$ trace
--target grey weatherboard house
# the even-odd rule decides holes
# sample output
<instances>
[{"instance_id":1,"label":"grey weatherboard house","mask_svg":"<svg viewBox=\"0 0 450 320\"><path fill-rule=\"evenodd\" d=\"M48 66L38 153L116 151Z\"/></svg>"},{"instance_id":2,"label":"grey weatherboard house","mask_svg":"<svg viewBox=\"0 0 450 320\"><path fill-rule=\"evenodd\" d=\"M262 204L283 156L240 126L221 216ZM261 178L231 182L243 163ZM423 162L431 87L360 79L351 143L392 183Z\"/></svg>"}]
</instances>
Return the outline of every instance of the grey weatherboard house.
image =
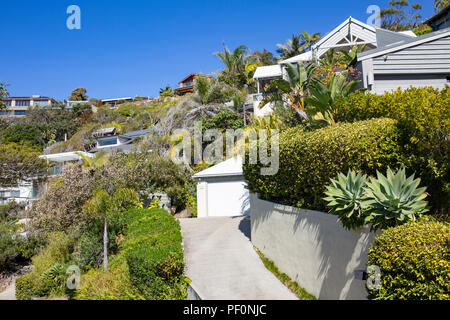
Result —
<instances>
[{"instance_id":1,"label":"grey weatherboard house","mask_svg":"<svg viewBox=\"0 0 450 320\"><path fill-rule=\"evenodd\" d=\"M392 91L398 88L407 89L412 86L415 87L422 87L431 86L438 89L443 89L446 85L450 85L450 28L446 28L420 37L402 40L373 50L367 51L358 55L357 69L362 73L361 86L369 89L372 93L381 94L387 91Z\"/></svg>"}]
</instances>

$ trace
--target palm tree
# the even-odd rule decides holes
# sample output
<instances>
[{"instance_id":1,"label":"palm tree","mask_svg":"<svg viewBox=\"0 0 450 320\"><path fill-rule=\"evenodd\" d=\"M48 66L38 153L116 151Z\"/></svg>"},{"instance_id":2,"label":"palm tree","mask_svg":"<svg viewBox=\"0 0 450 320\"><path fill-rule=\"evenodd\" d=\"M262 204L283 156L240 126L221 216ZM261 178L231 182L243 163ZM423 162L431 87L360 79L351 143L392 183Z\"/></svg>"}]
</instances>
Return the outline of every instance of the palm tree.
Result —
<instances>
[{"instance_id":1,"label":"palm tree","mask_svg":"<svg viewBox=\"0 0 450 320\"><path fill-rule=\"evenodd\" d=\"M307 94L308 88L311 81L313 73L315 69L314 65L292 64L288 63L286 66L286 71L289 77L289 81L282 79L275 80L269 85L268 89L274 92L263 101L262 104L263 105L269 102L282 102L294 108L302 118L306 118L306 114L304 111L305 106L304 99Z\"/></svg>"},{"instance_id":2,"label":"palm tree","mask_svg":"<svg viewBox=\"0 0 450 320\"><path fill-rule=\"evenodd\" d=\"M232 53L224 43L223 46L224 52L218 52L214 53L222 62L225 66L225 68L222 72L222 77L224 81L231 85L236 87L241 88L243 84L243 80L245 77L245 66L248 61L249 56L247 52L248 52L249 48L245 45L241 45L235 48Z\"/></svg>"},{"instance_id":3,"label":"palm tree","mask_svg":"<svg viewBox=\"0 0 450 320\"><path fill-rule=\"evenodd\" d=\"M79 152L75 153L77 155L81 157L82 164L84 169L87 170L94 170L103 166L107 164L109 160L109 154L103 151L96 153L92 158L87 156L84 154Z\"/></svg>"},{"instance_id":4,"label":"palm tree","mask_svg":"<svg viewBox=\"0 0 450 320\"><path fill-rule=\"evenodd\" d=\"M306 49L312 50L312 46L316 43L321 39L321 37L320 33L314 33L310 35L310 34L303 30L300 34L299 36L302 43L303 48Z\"/></svg>"},{"instance_id":5,"label":"palm tree","mask_svg":"<svg viewBox=\"0 0 450 320\"><path fill-rule=\"evenodd\" d=\"M104 253L103 251L104 261L104 272L106 272L108 268L108 225L107 221L111 214L134 208L143 206L139 203L139 195L132 189L123 188L117 190L111 197L105 190L99 189L94 191L93 197L85 203L82 210L94 217L102 219L104 224L103 245Z\"/></svg>"},{"instance_id":6,"label":"palm tree","mask_svg":"<svg viewBox=\"0 0 450 320\"><path fill-rule=\"evenodd\" d=\"M276 45L280 48L275 51L279 54L282 59L287 59L296 56L305 52L305 49L301 42L301 40L300 36L297 36L293 34L291 40L287 40L285 44L278 44Z\"/></svg>"},{"instance_id":7,"label":"palm tree","mask_svg":"<svg viewBox=\"0 0 450 320\"><path fill-rule=\"evenodd\" d=\"M334 115L334 104L337 98L346 97L355 90L358 81L355 80L348 82L349 73L347 70L340 73L335 73L328 87L324 83L317 79L313 79L309 87L310 96L305 98L305 102L308 106L305 110L310 117L311 123L314 126L318 126L335 125Z\"/></svg>"}]
</instances>

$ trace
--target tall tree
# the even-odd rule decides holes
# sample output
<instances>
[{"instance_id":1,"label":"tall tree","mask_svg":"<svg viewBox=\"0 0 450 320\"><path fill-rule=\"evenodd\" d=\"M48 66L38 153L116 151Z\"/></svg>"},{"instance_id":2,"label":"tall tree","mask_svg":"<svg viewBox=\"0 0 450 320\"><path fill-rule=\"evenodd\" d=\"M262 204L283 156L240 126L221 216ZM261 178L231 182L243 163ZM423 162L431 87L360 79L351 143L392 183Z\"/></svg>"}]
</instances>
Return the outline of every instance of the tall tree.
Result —
<instances>
[{"instance_id":1,"label":"tall tree","mask_svg":"<svg viewBox=\"0 0 450 320\"><path fill-rule=\"evenodd\" d=\"M316 43L321 39L321 37L320 33L316 33L310 34L303 30L300 34L299 36L303 47L305 49L312 50L312 46Z\"/></svg>"},{"instance_id":2,"label":"tall tree","mask_svg":"<svg viewBox=\"0 0 450 320\"><path fill-rule=\"evenodd\" d=\"M245 73L245 66L249 59L248 51L248 47L244 45L240 45L231 52L225 44L223 44L223 52L218 52L214 53L222 62L225 66L225 68L219 76L219 80L223 81L236 88L242 89L246 85L247 81Z\"/></svg>"},{"instance_id":3,"label":"tall tree","mask_svg":"<svg viewBox=\"0 0 450 320\"><path fill-rule=\"evenodd\" d=\"M99 218L103 220L104 228L103 242L104 252L104 272L106 272L108 268L108 219L114 214L119 213L125 210L140 207L139 196L133 189L122 188L117 190L111 197L105 190L99 189L95 191L93 197L85 203L83 210L95 218Z\"/></svg>"},{"instance_id":4,"label":"tall tree","mask_svg":"<svg viewBox=\"0 0 450 320\"><path fill-rule=\"evenodd\" d=\"M438 11L444 8L449 5L450 5L450 0L434 0L434 7L435 11Z\"/></svg>"},{"instance_id":5,"label":"tall tree","mask_svg":"<svg viewBox=\"0 0 450 320\"><path fill-rule=\"evenodd\" d=\"M419 20L423 17L420 13L422 7L419 3L414 4L410 4L410 2L406 0L390 0L388 8L382 9L380 14L382 19L382 28L394 31L400 31L411 30L419 25Z\"/></svg>"},{"instance_id":6,"label":"tall tree","mask_svg":"<svg viewBox=\"0 0 450 320\"><path fill-rule=\"evenodd\" d=\"M305 49L301 42L301 40L300 36L292 34L292 39L286 41L285 44L277 44L278 48L276 52L279 54L282 59L287 59L303 53L305 52Z\"/></svg>"},{"instance_id":7,"label":"tall tree","mask_svg":"<svg viewBox=\"0 0 450 320\"><path fill-rule=\"evenodd\" d=\"M2 110L6 109L6 105L1 99L8 97L9 94L8 93L6 89L7 85L0 82L0 110Z\"/></svg>"},{"instance_id":8,"label":"tall tree","mask_svg":"<svg viewBox=\"0 0 450 320\"><path fill-rule=\"evenodd\" d=\"M80 87L75 89L74 89L69 97L69 101L86 101L88 100L88 96L86 94L88 89Z\"/></svg>"},{"instance_id":9,"label":"tall tree","mask_svg":"<svg viewBox=\"0 0 450 320\"><path fill-rule=\"evenodd\" d=\"M257 50L252 53L251 56L255 58L255 60L259 61L263 67L264 66L273 65L277 63L277 59L274 57L273 53L270 52L265 49L262 50L264 51L257 51Z\"/></svg>"},{"instance_id":10,"label":"tall tree","mask_svg":"<svg viewBox=\"0 0 450 320\"><path fill-rule=\"evenodd\" d=\"M14 187L18 185L19 181L31 181L35 178L45 175L46 162L42 159L39 158L40 152L36 148L26 145L11 143L0 144L0 185L8 187L9 186Z\"/></svg>"}]
</instances>

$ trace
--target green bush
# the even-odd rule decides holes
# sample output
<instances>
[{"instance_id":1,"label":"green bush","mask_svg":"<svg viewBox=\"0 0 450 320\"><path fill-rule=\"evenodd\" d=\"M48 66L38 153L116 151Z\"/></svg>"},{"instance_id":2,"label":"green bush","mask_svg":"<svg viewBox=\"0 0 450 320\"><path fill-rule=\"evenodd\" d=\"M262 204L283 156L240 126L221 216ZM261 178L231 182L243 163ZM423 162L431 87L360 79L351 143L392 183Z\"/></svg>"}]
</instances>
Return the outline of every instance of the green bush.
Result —
<instances>
[{"instance_id":1,"label":"green bush","mask_svg":"<svg viewBox=\"0 0 450 320\"><path fill-rule=\"evenodd\" d=\"M402 147L402 152L405 156L405 163L408 175L414 172L422 178L424 185L427 185L431 196L430 202L435 211L448 211L450 195L450 141L448 137L450 133L450 86L440 91L430 87L428 88L411 88L405 91L400 90L382 95L378 95L363 93L356 93L346 99L338 101L335 106L335 119L340 122L351 122L383 117L391 118L397 120L401 135L400 143Z\"/></svg>"},{"instance_id":2,"label":"green bush","mask_svg":"<svg viewBox=\"0 0 450 320\"><path fill-rule=\"evenodd\" d=\"M380 300L450 300L450 228L449 224L440 223L427 216L416 222L410 222L404 225L388 229L376 238L369 251L368 266L375 265L379 267L381 272L381 285L380 289L369 290L369 298Z\"/></svg>"},{"instance_id":3,"label":"green bush","mask_svg":"<svg viewBox=\"0 0 450 320\"><path fill-rule=\"evenodd\" d=\"M183 276L184 265L181 233L179 223L166 211L162 209L153 209L149 210L132 210L124 213L128 221L128 229L117 256L113 258L106 273L100 270L91 270L82 279L82 288L77 293L74 299L85 300L110 299L116 300L127 299L170 300L186 299L186 292L187 278Z\"/></svg>"},{"instance_id":4,"label":"green bush","mask_svg":"<svg viewBox=\"0 0 450 320\"><path fill-rule=\"evenodd\" d=\"M265 176L261 175L262 164L250 165L247 160L244 166L244 174L251 192L258 193L262 198L295 206L318 210L326 210L326 203L323 199L324 193L331 178L336 177L339 172L346 172L351 168L374 176L377 170L384 171L390 166L397 167L400 159L398 142L399 134L395 120L387 119L375 119L351 124L344 123L310 132L306 132L299 128L294 128L281 132L280 141L279 172L273 176Z\"/></svg>"},{"instance_id":5,"label":"green bush","mask_svg":"<svg viewBox=\"0 0 450 320\"><path fill-rule=\"evenodd\" d=\"M13 239L14 229L9 222L0 222L0 272L4 271L9 269L12 263L18 254L15 242Z\"/></svg>"},{"instance_id":6,"label":"green bush","mask_svg":"<svg viewBox=\"0 0 450 320\"><path fill-rule=\"evenodd\" d=\"M20 300L28 300L34 297L55 296L60 296L66 294L65 282L65 278L61 278L61 274L57 277L53 277L47 276L54 272L51 270L54 269L57 264L63 265L69 262L73 246L73 238L61 232L57 232L49 234L46 247L37 255L32 258L33 269L30 274L17 278L18 285L16 285L16 297Z\"/></svg>"}]
</instances>

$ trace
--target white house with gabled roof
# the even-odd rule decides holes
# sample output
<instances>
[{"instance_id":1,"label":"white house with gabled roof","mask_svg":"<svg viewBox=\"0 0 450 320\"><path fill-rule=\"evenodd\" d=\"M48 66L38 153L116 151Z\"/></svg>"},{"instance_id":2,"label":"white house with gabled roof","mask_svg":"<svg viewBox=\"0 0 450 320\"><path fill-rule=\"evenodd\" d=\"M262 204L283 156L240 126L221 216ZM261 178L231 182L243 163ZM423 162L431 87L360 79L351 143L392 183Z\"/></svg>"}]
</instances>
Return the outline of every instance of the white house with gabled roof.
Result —
<instances>
[{"instance_id":1,"label":"white house with gabled roof","mask_svg":"<svg viewBox=\"0 0 450 320\"><path fill-rule=\"evenodd\" d=\"M339 50L343 49L348 50L352 49L356 45L361 46L365 45L366 51L383 47L401 41L411 41L417 37L411 32L395 32L371 26L351 17L350 17L326 35L319 41L313 45L311 50L296 56L278 62L278 65L260 67L255 71L254 78L257 83L258 92L254 97L254 108L256 116L263 116L272 111L269 105L261 109L259 105L263 98L265 85L272 80L282 78L287 79L288 76L286 72L285 67L288 63L293 64L318 61L322 57L331 49Z\"/></svg>"}]
</instances>

